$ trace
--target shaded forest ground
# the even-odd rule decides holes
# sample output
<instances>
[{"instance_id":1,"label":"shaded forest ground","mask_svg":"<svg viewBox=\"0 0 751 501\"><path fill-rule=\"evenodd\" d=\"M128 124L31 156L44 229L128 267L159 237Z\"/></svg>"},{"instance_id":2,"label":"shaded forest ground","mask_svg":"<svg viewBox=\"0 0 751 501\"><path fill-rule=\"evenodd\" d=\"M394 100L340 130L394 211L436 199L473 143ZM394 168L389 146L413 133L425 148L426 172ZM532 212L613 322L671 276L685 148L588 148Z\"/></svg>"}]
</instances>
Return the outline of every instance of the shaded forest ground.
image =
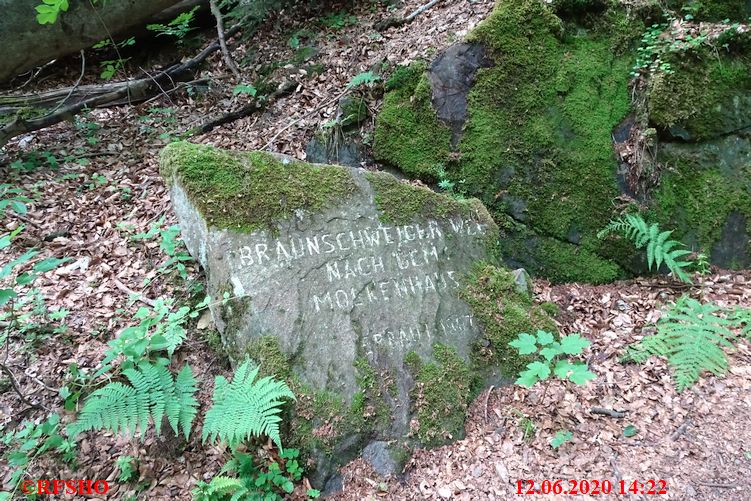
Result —
<instances>
[{"instance_id":1,"label":"shaded forest ground","mask_svg":"<svg viewBox=\"0 0 751 501\"><path fill-rule=\"evenodd\" d=\"M541 388L497 387L480 395L470 410L466 438L441 448L417 452L408 464L402 479L381 479L359 460L343 468L344 488L338 499L388 498L393 499L507 499L515 496L518 479L553 479L666 480L670 499L750 499L751 479L751 346L742 341L731 357L731 373L725 378L705 377L697 386L678 395L663 362L654 360L643 366L621 365L618 360L625 346L644 335L642 328L658 319L660 306L686 293L725 305L751 304L751 274L716 271L693 289L676 289L663 279L640 280L595 287L578 284L551 286L542 280L534 282L539 301L553 301L560 307L557 319L562 333L580 332L592 341L590 368L599 377L585 387L572 389L553 384L541 403ZM36 403L63 414L58 393L71 363L92 369L102 360L107 341L128 324L138 304L129 304L129 289L150 298L187 298L191 284L156 272L165 259L156 242L133 242L130 237L164 218L164 225L175 224L165 187L157 171L158 150L168 141L210 117L240 106L248 96L232 96L233 83L217 53L202 76L213 81L205 93L165 95L143 105L95 110L75 121L20 138L7 147L0 167L3 180L28 191L35 198L26 216L5 218L8 231L23 223L27 228L15 245L1 256L4 262L35 246L46 256L70 257L73 261L41 277L37 285L48 299L50 310L69 309L65 333L29 332L9 343L7 363L15 372L22 392ZM444 3L418 17L414 23L376 35L371 25L386 14L363 6L339 27L319 23L303 12L275 16L263 28L261 45L248 43L235 50L238 61L248 55L244 77L253 82L267 61L283 61L271 78L278 84L290 79L298 84L293 93L274 101L266 111L225 126L192 140L235 149L261 149L278 134L268 149L304 158L304 144L336 111L335 98L353 76L385 61L400 65L430 55L463 37L493 6L489 0ZM149 434L143 444L102 433L85 435L80 443L79 466L74 472L48 457L39 458L31 467L27 478L104 478L112 481L112 499L137 494L136 484L117 484L115 458L126 454L139 458L139 499L189 499L194 481L210 479L224 463L226 450L200 444L200 428L194 431L184 453L170 441ZM200 380L202 412L206 410L214 375L230 372L225 362L210 350L211 329L195 327L176 357L178 363L189 362ZM24 405L6 383L0 396L0 422L10 429L23 419L43 419L47 412ZM288 41L303 27L315 33L316 54L306 59ZM32 84L34 91L76 80L78 68L72 63L67 74ZM558 429L574 430L574 440L554 452L548 442ZM625 410L622 420L590 414L591 407ZM407 14L421 3L409 0L398 11ZM623 432L629 424L640 431L628 439ZM190 281L201 281L199 271L190 268ZM315 64L324 70L318 76L305 69ZM0 463L0 478L10 475L5 463ZM98 73L94 67L86 78L94 83ZM525 437L525 418L534 424ZM628 494L630 500L652 497Z\"/></svg>"}]
</instances>

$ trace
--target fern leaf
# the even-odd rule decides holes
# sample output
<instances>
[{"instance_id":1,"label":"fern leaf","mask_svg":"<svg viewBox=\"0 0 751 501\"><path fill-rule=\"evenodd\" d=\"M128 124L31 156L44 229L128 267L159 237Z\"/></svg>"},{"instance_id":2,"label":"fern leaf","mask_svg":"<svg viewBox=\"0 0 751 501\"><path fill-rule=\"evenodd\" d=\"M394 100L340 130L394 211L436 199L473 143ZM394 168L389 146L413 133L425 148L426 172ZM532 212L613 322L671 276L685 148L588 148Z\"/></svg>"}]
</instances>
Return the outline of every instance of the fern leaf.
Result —
<instances>
[{"instance_id":1,"label":"fern leaf","mask_svg":"<svg viewBox=\"0 0 751 501\"><path fill-rule=\"evenodd\" d=\"M624 358L638 362L643 362L650 356L655 355L665 357L673 371L673 376L679 392L693 385L705 370L717 375L724 374L728 368L728 363L724 348L732 348L736 337L730 329L734 324L734 319L718 316L725 311L718 306L710 303L703 304L684 295L657 323L657 334L645 337L641 342L628 348Z\"/></svg>"},{"instance_id":2,"label":"fern leaf","mask_svg":"<svg viewBox=\"0 0 751 501\"><path fill-rule=\"evenodd\" d=\"M196 390L191 371L187 366L181 371L176 385L169 371L166 367L145 362L136 367L122 371L131 385L114 382L92 393L86 401L77 421L71 424L68 429L70 435L74 436L85 431L107 429L116 434L123 433L128 436L134 436L139 428L143 439L150 420L154 421L157 434L160 434L162 418L166 415L176 433L178 424L182 427L187 439L198 402L193 397Z\"/></svg>"},{"instance_id":3,"label":"fern leaf","mask_svg":"<svg viewBox=\"0 0 751 501\"><path fill-rule=\"evenodd\" d=\"M211 479L209 486L212 494L228 495L242 491L247 492L247 490L240 479L224 476L217 476Z\"/></svg>"},{"instance_id":4,"label":"fern leaf","mask_svg":"<svg viewBox=\"0 0 751 501\"><path fill-rule=\"evenodd\" d=\"M272 439L278 447L282 450L279 428L281 406L286 398L295 399L294 394L284 382L268 377L255 381L258 374L258 367L253 366L248 359L236 369L231 383L221 376L216 377L215 391L212 397L212 406L206 414L204 423L202 440L214 441L218 439L227 442L231 447L252 437L265 435Z\"/></svg>"},{"instance_id":5,"label":"fern leaf","mask_svg":"<svg viewBox=\"0 0 751 501\"><path fill-rule=\"evenodd\" d=\"M178 428L182 428L186 440L188 440L191 427L194 419L197 414L199 404L194 396L197 391L196 382L191 369L187 364L178 374L175 384L175 400L178 411L175 415L173 407L172 414L168 416L169 421L176 434L178 433Z\"/></svg>"}]
</instances>

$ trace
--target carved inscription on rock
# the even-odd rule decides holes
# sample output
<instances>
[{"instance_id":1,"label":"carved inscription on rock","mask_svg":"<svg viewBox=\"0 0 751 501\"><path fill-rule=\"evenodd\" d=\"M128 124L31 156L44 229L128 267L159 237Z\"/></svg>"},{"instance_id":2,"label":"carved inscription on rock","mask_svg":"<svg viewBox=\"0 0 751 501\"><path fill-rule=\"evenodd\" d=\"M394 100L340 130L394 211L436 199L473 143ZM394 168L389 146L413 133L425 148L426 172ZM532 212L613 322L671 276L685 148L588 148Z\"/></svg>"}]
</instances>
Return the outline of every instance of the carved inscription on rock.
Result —
<instances>
[{"instance_id":1,"label":"carved inscription on rock","mask_svg":"<svg viewBox=\"0 0 751 501\"><path fill-rule=\"evenodd\" d=\"M442 222L432 220L401 225L384 224L376 219L343 231L309 230L297 234L257 239L253 244L240 247L236 255L241 269L252 275L273 275L290 267L305 270L298 288L302 296L300 316L311 321L306 324L327 331L342 323L339 317L348 316L354 321L349 325L355 335L355 327L368 332L369 337L361 339L367 358L375 358L380 347L401 354L413 350L428 351L434 342L452 335L466 335L475 328L474 321L468 311L447 308L445 316L440 313L441 302L456 302L456 292L463 274L467 272L465 255L454 251L474 242L482 244L487 227L473 220L455 217ZM423 316L425 307L436 310L435 315Z\"/></svg>"}]
</instances>

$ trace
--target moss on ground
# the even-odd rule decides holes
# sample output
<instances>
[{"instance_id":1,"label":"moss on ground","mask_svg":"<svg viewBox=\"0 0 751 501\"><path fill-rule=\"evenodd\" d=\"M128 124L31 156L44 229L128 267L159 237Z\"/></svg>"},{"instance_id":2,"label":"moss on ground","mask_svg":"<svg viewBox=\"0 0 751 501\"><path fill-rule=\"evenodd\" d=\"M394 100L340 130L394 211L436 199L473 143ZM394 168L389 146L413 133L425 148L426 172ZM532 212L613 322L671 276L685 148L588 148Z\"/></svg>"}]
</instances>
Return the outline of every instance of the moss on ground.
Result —
<instances>
[{"instance_id":1,"label":"moss on ground","mask_svg":"<svg viewBox=\"0 0 751 501\"><path fill-rule=\"evenodd\" d=\"M357 189L349 169L339 166L315 165L294 161L286 163L265 152L238 153L221 150L213 147L183 142L169 144L163 151L161 157L161 173L168 183L178 181L209 225L244 232L251 232L262 229L274 230L276 221L291 217L295 210L320 211L342 202Z\"/></svg>"},{"instance_id":2,"label":"moss on ground","mask_svg":"<svg viewBox=\"0 0 751 501\"><path fill-rule=\"evenodd\" d=\"M472 377L468 364L463 361L452 348L438 344L434 346L434 362L423 363L414 351L405 357L405 364L412 372L415 383L412 393L413 404L418 424L416 433L421 444L430 447L441 445L464 435L464 423L469 400Z\"/></svg>"},{"instance_id":3,"label":"moss on ground","mask_svg":"<svg viewBox=\"0 0 751 501\"><path fill-rule=\"evenodd\" d=\"M492 365L498 367L503 375L510 378L515 378L528 361L507 344L522 332L533 333L540 329L552 332L558 332L555 323L545 310L550 307L533 304L532 299L517 290L513 276L508 270L487 264L479 264L468 277L460 296L471 306L474 317L481 325L489 344L477 350L475 354L475 362L480 366Z\"/></svg>"},{"instance_id":4,"label":"moss on ground","mask_svg":"<svg viewBox=\"0 0 751 501\"><path fill-rule=\"evenodd\" d=\"M390 91L385 97L381 110L377 118L377 125L374 137L373 155L377 160L399 166L408 175L432 181L437 180L437 171L449 160L451 132L447 126L439 121L431 104L431 94L430 84L425 74L426 66L423 62L407 67L399 67L387 83L386 89Z\"/></svg>"}]
</instances>

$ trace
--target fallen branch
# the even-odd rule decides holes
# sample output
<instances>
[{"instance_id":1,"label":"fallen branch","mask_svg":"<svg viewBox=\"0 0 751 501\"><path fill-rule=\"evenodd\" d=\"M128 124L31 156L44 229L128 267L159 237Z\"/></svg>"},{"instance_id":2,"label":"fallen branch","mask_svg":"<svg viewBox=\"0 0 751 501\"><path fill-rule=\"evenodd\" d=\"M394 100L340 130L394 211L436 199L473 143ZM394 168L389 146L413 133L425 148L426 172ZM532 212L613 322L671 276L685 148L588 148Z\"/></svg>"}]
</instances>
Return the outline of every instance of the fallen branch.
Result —
<instances>
[{"instance_id":1,"label":"fallen branch","mask_svg":"<svg viewBox=\"0 0 751 501\"><path fill-rule=\"evenodd\" d=\"M193 58L185 62L173 65L152 76L103 86L106 92L98 93L98 89L94 91L95 96L82 99L78 92L71 92L69 88L56 93L72 97L73 104L62 105L58 104L54 111L38 118L30 119L25 119L18 114L14 120L0 129L0 149L13 138L19 135L42 129L73 117L84 109L92 109L97 107L136 103L144 101L159 93L166 93L165 87L172 89L176 87L176 81L189 80L194 78L193 73L202 62L211 54L220 48L220 43L216 40ZM239 32L239 27L235 27L228 31L229 36ZM12 98L0 98L0 103L5 102ZM85 93L91 90L85 89Z\"/></svg>"},{"instance_id":2,"label":"fallen branch","mask_svg":"<svg viewBox=\"0 0 751 501\"><path fill-rule=\"evenodd\" d=\"M444 0L433 0L419 7L409 15L403 18L396 18L392 17L378 23L374 26L377 31L382 31L394 27L398 27L412 22L417 16L443 1Z\"/></svg>"},{"instance_id":3,"label":"fallen branch","mask_svg":"<svg viewBox=\"0 0 751 501\"><path fill-rule=\"evenodd\" d=\"M608 416L614 418L622 418L626 416L626 411L618 411L610 409L594 407L590 409L590 413L599 415L603 415Z\"/></svg>"},{"instance_id":4,"label":"fallen branch","mask_svg":"<svg viewBox=\"0 0 751 501\"><path fill-rule=\"evenodd\" d=\"M716 488L732 489L738 487L738 486L739 485L735 484L713 483L707 482L698 481L697 484L702 486Z\"/></svg>"},{"instance_id":5,"label":"fallen branch","mask_svg":"<svg viewBox=\"0 0 751 501\"><path fill-rule=\"evenodd\" d=\"M152 307L155 307L155 301L146 297L142 294L136 292L129 288L121 282L115 278L114 282L117 288L123 292L128 294L135 299L140 301Z\"/></svg>"},{"instance_id":6,"label":"fallen branch","mask_svg":"<svg viewBox=\"0 0 751 501\"><path fill-rule=\"evenodd\" d=\"M210 0L210 9L216 20L218 38L220 45L222 54L226 64L235 77L238 83L242 80L239 70L234 61L228 49L225 38L224 27L221 12L215 0Z\"/></svg>"},{"instance_id":7,"label":"fallen branch","mask_svg":"<svg viewBox=\"0 0 751 501\"><path fill-rule=\"evenodd\" d=\"M213 119L207 121L197 127L190 130L191 135L198 135L205 134L217 127L232 122L250 115L266 106L271 102L286 94L290 93L298 84L294 81L288 80L281 85L278 89L262 101L256 100L236 110L231 111Z\"/></svg>"},{"instance_id":8,"label":"fallen branch","mask_svg":"<svg viewBox=\"0 0 751 501\"><path fill-rule=\"evenodd\" d=\"M14 375L8 366L7 367L4 363L0 363L0 370L6 373L13 388L20 398L21 401L25 404L32 407L41 409L49 412L49 410L44 406L40 404L36 404L30 401L23 393L20 388Z\"/></svg>"}]
</instances>

